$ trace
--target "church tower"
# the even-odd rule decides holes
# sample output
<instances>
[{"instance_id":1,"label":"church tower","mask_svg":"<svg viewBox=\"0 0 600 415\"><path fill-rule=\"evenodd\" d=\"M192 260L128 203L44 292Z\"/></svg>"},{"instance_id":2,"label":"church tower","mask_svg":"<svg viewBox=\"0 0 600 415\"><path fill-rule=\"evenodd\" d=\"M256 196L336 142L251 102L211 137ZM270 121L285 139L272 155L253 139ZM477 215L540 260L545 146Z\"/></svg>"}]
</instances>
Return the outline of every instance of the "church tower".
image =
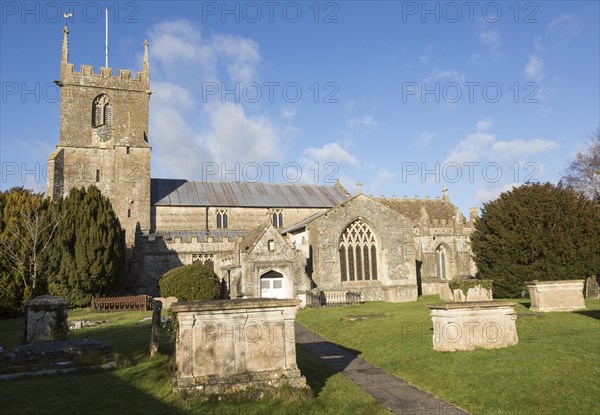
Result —
<instances>
[{"instance_id":1,"label":"church tower","mask_svg":"<svg viewBox=\"0 0 600 415\"><path fill-rule=\"evenodd\" d=\"M113 208L126 232L126 241L129 246L133 245L136 225L143 230L150 229L150 146L148 142L149 86L148 42L144 42L144 56L143 69L133 77L131 71L119 69L116 75L111 68L101 67L99 73L95 73L92 65L82 65L79 72L75 71L74 64L68 62L68 27L64 26L60 70L60 80L55 82L61 87L60 108L60 139L56 149L51 155L48 161L47 195L53 198L67 196L71 188L94 185L100 189L102 194L110 198Z\"/></svg>"}]
</instances>

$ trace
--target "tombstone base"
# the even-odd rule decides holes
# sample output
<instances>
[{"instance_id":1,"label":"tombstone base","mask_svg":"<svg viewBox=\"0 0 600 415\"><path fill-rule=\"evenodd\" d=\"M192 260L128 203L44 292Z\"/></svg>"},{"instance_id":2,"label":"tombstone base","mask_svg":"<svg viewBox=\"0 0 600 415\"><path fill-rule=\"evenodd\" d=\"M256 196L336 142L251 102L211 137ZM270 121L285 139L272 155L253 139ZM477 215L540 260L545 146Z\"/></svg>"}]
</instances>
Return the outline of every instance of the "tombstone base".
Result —
<instances>
[{"instance_id":1,"label":"tombstone base","mask_svg":"<svg viewBox=\"0 0 600 415\"><path fill-rule=\"evenodd\" d=\"M272 371L255 373L238 374L227 376L199 376L195 378L182 378L173 380L173 390L196 390L208 394L222 394L233 393L256 387L266 387L277 388L286 385L296 388L307 388L306 379L301 375L300 371L296 370Z\"/></svg>"}]
</instances>

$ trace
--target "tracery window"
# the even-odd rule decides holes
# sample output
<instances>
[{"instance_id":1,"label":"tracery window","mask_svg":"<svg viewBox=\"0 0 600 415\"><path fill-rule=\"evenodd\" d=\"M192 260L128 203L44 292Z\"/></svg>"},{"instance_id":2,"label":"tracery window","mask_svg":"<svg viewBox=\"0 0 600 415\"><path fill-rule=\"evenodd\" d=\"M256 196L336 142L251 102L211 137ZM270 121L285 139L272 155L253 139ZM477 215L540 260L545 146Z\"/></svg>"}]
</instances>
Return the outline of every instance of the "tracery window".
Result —
<instances>
[{"instance_id":1,"label":"tracery window","mask_svg":"<svg viewBox=\"0 0 600 415\"><path fill-rule=\"evenodd\" d=\"M350 281L377 280L377 243L373 232L369 226L361 220L357 219L348 226L341 235L339 246L339 251L341 278L342 281Z\"/></svg>"},{"instance_id":2,"label":"tracery window","mask_svg":"<svg viewBox=\"0 0 600 415\"><path fill-rule=\"evenodd\" d=\"M97 127L105 125L106 126L112 126L113 120L112 106L111 105L108 96L103 93L95 98L92 107L92 126Z\"/></svg>"}]
</instances>

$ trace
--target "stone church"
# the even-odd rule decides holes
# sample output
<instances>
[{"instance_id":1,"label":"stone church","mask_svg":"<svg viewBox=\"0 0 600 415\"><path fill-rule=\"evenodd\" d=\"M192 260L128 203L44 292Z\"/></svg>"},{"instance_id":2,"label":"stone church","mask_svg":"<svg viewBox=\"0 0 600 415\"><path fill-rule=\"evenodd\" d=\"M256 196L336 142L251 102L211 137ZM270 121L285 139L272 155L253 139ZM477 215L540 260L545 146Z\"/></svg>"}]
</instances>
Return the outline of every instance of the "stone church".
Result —
<instances>
[{"instance_id":1,"label":"stone church","mask_svg":"<svg viewBox=\"0 0 600 415\"><path fill-rule=\"evenodd\" d=\"M68 28L64 26L60 70L60 140L48 161L47 195L53 198L64 196L74 187L95 185L110 199L124 229L128 248L126 290L137 293L158 294L158 281L165 272L175 267L200 261L213 268L231 298L254 297L299 298L305 293L356 292L364 300L413 301L423 294L436 294L440 286L449 280L474 275L475 269L471 256L469 237L477 211L472 208L469 220L452 204L445 190L442 198L377 198L361 193L350 195L339 182L333 185L245 182L217 182L151 178L150 168L151 142L148 129L150 89L148 42L144 43L143 70L135 72L102 67L97 74L92 66L82 64L78 71L68 58Z\"/></svg>"}]
</instances>

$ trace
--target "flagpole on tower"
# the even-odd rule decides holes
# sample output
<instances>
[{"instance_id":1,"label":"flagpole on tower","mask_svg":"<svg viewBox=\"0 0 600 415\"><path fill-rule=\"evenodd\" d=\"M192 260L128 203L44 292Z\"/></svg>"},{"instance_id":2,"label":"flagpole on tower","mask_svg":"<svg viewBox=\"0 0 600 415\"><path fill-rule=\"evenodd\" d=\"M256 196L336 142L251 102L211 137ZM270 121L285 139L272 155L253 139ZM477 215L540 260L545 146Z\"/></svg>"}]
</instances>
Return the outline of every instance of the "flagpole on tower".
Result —
<instances>
[{"instance_id":1,"label":"flagpole on tower","mask_svg":"<svg viewBox=\"0 0 600 415\"><path fill-rule=\"evenodd\" d=\"M109 68L108 67L108 56L109 52L108 43L108 8L106 8L105 11L105 67Z\"/></svg>"}]
</instances>

